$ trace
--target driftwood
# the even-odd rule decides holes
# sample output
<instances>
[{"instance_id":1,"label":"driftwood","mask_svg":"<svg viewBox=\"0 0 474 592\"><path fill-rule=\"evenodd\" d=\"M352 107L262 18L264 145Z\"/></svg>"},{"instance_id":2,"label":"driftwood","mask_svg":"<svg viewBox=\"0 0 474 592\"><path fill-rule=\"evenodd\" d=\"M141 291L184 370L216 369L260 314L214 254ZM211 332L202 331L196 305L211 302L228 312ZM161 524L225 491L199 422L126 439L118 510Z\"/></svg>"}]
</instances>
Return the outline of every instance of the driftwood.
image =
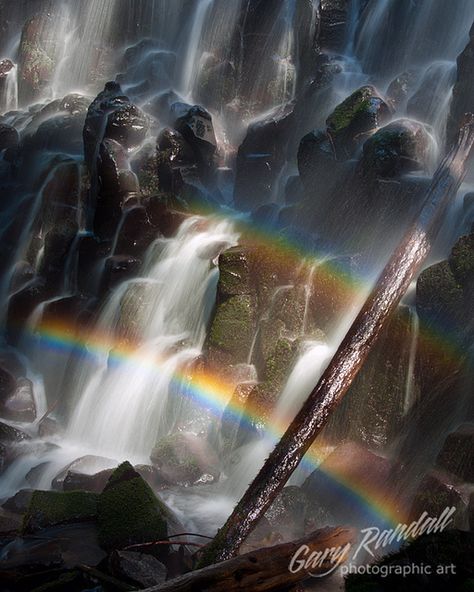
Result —
<instances>
[{"instance_id":1,"label":"driftwood","mask_svg":"<svg viewBox=\"0 0 474 592\"><path fill-rule=\"evenodd\" d=\"M147 592L232 592L236 591L269 592L288 586L292 586L316 574L322 575L333 570L347 558L354 538L353 530L342 528L326 528L312 533L296 541L256 550L202 569L196 570L162 584L146 589ZM306 568L299 563L310 558L313 552L314 566ZM293 563L290 563L295 554L303 545L307 545Z\"/></svg>"},{"instance_id":2,"label":"driftwood","mask_svg":"<svg viewBox=\"0 0 474 592\"><path fill-rule=\"evenodd\" d=\"M419 214L385 267L374 288L320 380L291 424L268 458L227 521L208 548L200 565L205 565L234 557L242 543L253 529L282 488L326 423L329 416L343 398L367 357L382 329L419 270L428 253L439 230L451 199L455 196L465 175L465 164L474 143L474 127L473 116L469 115L461 128L457 142L439 166L428 189Z\"/></svg>"}]
</instances>

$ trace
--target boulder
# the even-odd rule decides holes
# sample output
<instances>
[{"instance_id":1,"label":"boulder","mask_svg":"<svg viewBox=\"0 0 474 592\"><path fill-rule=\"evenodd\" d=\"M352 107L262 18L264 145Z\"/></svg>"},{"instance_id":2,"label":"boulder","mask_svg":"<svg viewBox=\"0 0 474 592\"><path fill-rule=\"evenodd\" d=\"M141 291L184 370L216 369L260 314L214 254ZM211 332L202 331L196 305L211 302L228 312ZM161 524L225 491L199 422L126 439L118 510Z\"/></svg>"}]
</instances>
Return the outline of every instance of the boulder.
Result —
<instances>
[{"instance_id":1,"label":"boulder","mask_svg":"<svg viewBox=\"0 0 474 592\"><path fill-rule=\"evenodd\" d=\"M88 110L83 130L84 152L85 161L90 172L94 171L95 163L99 147L103 139L104 127L106 123L108 115L113 111L121 108L130 104L129 99L123 93L119 84L115 82L108 82L104 88L91 103Z\"/></svg>"},{"instance_id":2,"label":"boulder","mask_svg":"<svg viewBox=\"0 0 474 592\"><path fill-rule=\"evenodd\" d=\"M252 209L257 206L273 200L280 174L287 158L289 142L294 123L293 108L289 106L275 112L271 116L250 125L244 140L238 149L234 195L234 202L242 209Z\"/></svg>"},{"instance_id":3,"label":"boulder","mask_svg":"<svg viewBox=\"0 0 474 592\"><path fill-rule=\"evenodd\" d=\"M351 18L349 4L348 0L321 0L319 7L320 19L318 40L322 51L336 52L341 51L345 49L349 20Z\"/></svg>"},{"instance_id":4,"label":"boulder","mask_svg":"<svg viewBox=\"0 0 474 592\"><path fill-rule=\"evenodd\" d=\"M114 288L125 280L137 275L137 274L141 267L142 261L132 256L124 255L115 255L106 259L102 280L102 284L100 289L100 293L104 294L114 289Z\"/></svg>"},{"instance_id":5,"label":"boulder","mask_svg":"<svg viewBox=\"0 0 474 592\"><path fill-rule=\"evenodd\" d=\"M452 476L446 474L440 471L432 470L425 475L419 484L414 495L409 512L408 520L413 521L417 520L425 511L430 516L439 516L448 508L455 507L456 510L451 527L457 527L462 528L465 522L467 506L467 501L465 494L462 489Z\"/></svg>"},{"instance_id":6,"label":"boulder","mask_svg":"<svg viewBox=\"0 0 474 592\"><path fill-rule=\"evenodd\" d=\"M168 483L172 484L191 485L204 480L200 479L205 475L211 477L204 479L208 482L216 480L220 475L219 459L205 438L197 436L191 433L179 432L165 437L158 441L151 453L150 457L153 464Z\"/></svg>"},{"instance_id":7,"label":"boulder","mask_svg":"<svg viewBox=\"0 0 474 592\"><path fill-rule=\"evenodd\" d=\"M33 489L21 489L13 496L9 498L2 504L2 508L10 512L17 514L22 514L26 513L31 501L34 491Z\"/></svg>"},{"instance_id":8,"label":"boulder","mask_svg":"<svg viewBox=\"0 0 474 592\"><path fill-rule=\"evenodd\" d=\"M460 237L455 244L451 252L449 259L449 265L455 279L463 289L468 298L474 287L474 233Z\"/></svg>"},{"instance_id":9,"label":"boulder","mask_svg":"<svg viewBox=\"0 0 474 592\"><path fill-rule=\"evenodd\" d=\"M143 111L133 104L129 103L121 106L111 112L108 116L104 137L117 141L128 150L137 149L145 139L148 129L148 123L147 118Z\"/></svg>"},{"instance_id":10,"label":"boulder","mask_svg":"<svg viewBox=\"0 0 474 592\"><path fill-rule=\"evenodd\" d=\"M167 520L170 515L168 508L156 497L150 487L128 462L124 462L113 472L98 500L98 510L99 540L102 547L107 550L120 549L135 544L151 542L166 538L168 531Z\"/></svg>"},{"instance_id":11,"label":"boulder","mask_svg":"<svg viewBox=\"0 0 474 592\"><path fill-rule=\"evenodd\" d=\"M108 480L113 472L113 469L104 469L104 470L91 474L82 473L74 470L68 470L62 481L62 487L63 491L74 491L81 490L89 492L100 493L102 492Z\"/></svg>"},{"instance_id":12,"label":"boulder","mask_svg":"<svg viewBox=\"0 0 474 592\"><path fill-rule=\"evenodd\" d=\"M364 86L354 92L335 108L326 120L327 132L333 144L337 159L344 160L352 158L363 141L375 131L389 121L391 114L391 109L373 86Z\"/></svg>"},{"instance_id":13,"label":"boulder","mask_svg":"<svg viewBox=\"0 0 474 592\"><path fill-rule=\"evenodd\" d=\"M19 144L19 135L17 130L12 126L1 122L0 127L0 152L4 150L12 150L17 148Z\"/></svg>"},{"instance_id":14,"label":"boulder","mask_svg":"<svg viewBox=\"0 0 474 592\"><path fill-rule=\"evenodd\" d=\"M75 523L94 520L97 518L97 507L98 499L96 494L82 491L61 492L36 490L33 494L24 518L23 529L25 533L30 533L60 524Z\"/></svg>"},{"instance_id":15,"label":"boulder","mask_svg":"<svg viewBox=\"0 0 474 592\"><path fill-rule=\"evenodd\" d=\"M409 119L399 119L380 129L364 143L361 165L364 174L382 177L394 177L404 173L429 169L435 150L434 140L423 124Z\"/></svg>"},{"instance_id":16,"label":"boulder","mask_svg":"<svg viewBox=\"0 0 474 592\"><path fill-rule=\"evenodd\" d=\"M72 244L78 231L78 227L77 222L73 222L66 219L53 227L46 233L44 240L44 248L39 271L40 275L46 280L49 289L58 288L62 283L64 279L65 269Z\"/></svg>"},{"instance_id":17,"label":"boulder","mask_svg":"<svg viewBox=\"0 0 474 592\"><path fill-rule=\"evenodd\" d=\"M77 475L84 475L84 477L95 477L95 472L110 468L110 473L112 472L112 468L116 463L114 460L103 457L91 455L86 455L76 459L59 471L53 479L51 485L54 490L62 490L66 479L70 473ZM78 487L75 489L85 489L87 488Z\"/></svg>"},{"instance_id":18,"label":"boulder","mask_svg":"<svg viewBox=\"0 0 474 592\"><path fill-rule=\"evenodd\" d=\"M418 79L418 72L415 70L407 70L396 76L390 83L386 92L386 97L395 111L401 110L406 104L408 97L412 94Z\"/></svg>"},{"instance_id":19,"label":"boulder","mask_svg":"<svg viewBox=\"0 0 474 592\"><path fill-rule=\"evenodd\" d=\"M21 422L33 422L36 418L36 408L32 382L24 377L17 380L15 391L0 405L0 413L4 418Z\"/></svg>"},{"instance_id":20,"label":"boulder","mask_svg":"<svg viewBox=\"0 0 474 592\"><path fill-rule=\"evenodd\" d=\"M461 425L457 430L449 434L445 440L437 459L437 465L465 481L474 483L474 424L470 423L466 423Z\"/></svg>"},{"instance_id":21,"label":"boulder","mask_svg":"<svg viewBox=\"0 0 474 592\"><path fill-rule=\"evenodd\" d=\"M142 588L146 588L164 583L167 578L167 570L166 566L153 556L149 554L127 551L114 551L109 558L109 566L112 574L121 579L124 579Z\"/></svg>"}]
</instances>

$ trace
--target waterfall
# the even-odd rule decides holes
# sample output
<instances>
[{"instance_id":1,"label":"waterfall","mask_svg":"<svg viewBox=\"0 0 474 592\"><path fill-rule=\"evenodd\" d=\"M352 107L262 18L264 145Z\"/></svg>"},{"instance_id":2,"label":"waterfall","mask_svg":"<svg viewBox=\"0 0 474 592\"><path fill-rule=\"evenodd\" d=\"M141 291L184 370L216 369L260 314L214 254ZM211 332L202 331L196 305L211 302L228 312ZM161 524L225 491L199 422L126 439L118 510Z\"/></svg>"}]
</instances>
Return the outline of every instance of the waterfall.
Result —
<instances>
[{"instance_id":1,"label":"waterfall","mask_svg":"<svg viewBox=\"0 0 474 592\"><path fill-rule=\"evenodd\" d=\"M214 0L200 0L196 7L189 36L189 40L183 60L181 87L182 93L186 96L192 96L195 84L199 71L201 54L198 50L202 39L203 32L208 14L210 10Z\"/></svg>"},{"instance_id":2,"label":"waterfall","mask_svg":"<svg viewBox=\"0 0 474 592\"><path fill-rule=\"evenodd\" d=\"M184 222L175 238L169 240L158 257L150 256L140 278L124 283L112 294L98 322L99 332L114 344L118 351L116 359L111 345L110 357L106 352L92 365L86 360L79 374L77 390L78 403L68 429L69 440L85 444L103 455L118 458L146 459L157 438L166 434L179 420L179 401L183 369L199 355L205 339L207 323L212 307L219 270L209 262L220 249L235 244L237 238L229 221L215 222L197 218L192 218ZM123 360L120 349L124 343L134 344L126 347L129 354Z\"/></svg>"},{"instance_id":3,"label":"waterfall","mask_svg":"<svg viewBox=\"0 0 474 592\"><path fill-rule=\"evenodd\" d=\"M18 110L18 69L15 64L12 69L8 73L6 77L5 92L5 107L4 112Z\"/></svg>"}]
</instances>

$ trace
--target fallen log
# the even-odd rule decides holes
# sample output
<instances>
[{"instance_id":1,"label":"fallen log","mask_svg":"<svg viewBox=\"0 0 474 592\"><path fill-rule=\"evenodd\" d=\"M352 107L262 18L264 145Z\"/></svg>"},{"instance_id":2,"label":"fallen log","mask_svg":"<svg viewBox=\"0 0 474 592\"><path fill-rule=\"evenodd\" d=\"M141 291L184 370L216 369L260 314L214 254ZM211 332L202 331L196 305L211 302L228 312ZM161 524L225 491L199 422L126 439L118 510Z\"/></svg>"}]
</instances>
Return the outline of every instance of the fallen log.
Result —
<instances>
[{"instance_id":1,"label":"fallen log","mask_svg":"<svg viewBox=\"0 0 474 592\"><path fill-rule=\"evenodd\" d=\"M282 488L326 423L331 413L341 401L362 366L381 331L421 267L440 228L449 204L459 188L465 175L465 165L474 143L474 121L472 115L467 115L456 143L437 169L418 215L385 267L371 293L318 383L272 452L225 524L218 532L214 540L206 548L200 565L206 565L234 557L243 542L256 525Z\"/></svg>"},{"instance_id":2,"label":"fallen log","mask_svg":"<svg viewBox=\"0 0 474 592\"><path fill-rule=\"evenodd\" d=\"M347 559L355 535L351 529L341 528L326 528L312 533L296 541L256 550L202 569L196 570L162 584L146 589L147 592L231 592L238 591L269 592L280 589L284 586L292 586L314 575L323 575L334 570ZM302 564L309 560L307 567Z\"/></svg>"}]
</instances>

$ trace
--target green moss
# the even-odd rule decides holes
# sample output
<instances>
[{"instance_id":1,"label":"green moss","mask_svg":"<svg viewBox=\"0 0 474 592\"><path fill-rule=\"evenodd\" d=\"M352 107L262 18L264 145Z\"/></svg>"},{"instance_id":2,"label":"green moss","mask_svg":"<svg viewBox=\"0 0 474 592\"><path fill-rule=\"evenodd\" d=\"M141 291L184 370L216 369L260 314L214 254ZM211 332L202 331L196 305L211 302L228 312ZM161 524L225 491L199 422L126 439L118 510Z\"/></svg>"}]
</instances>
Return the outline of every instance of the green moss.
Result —
<instances>
[{"instance_id":1,"label":"green moss","mask_svg":"<svg viewBox=\"0 0 474 592\"><path fill-rule=\"evenodd\" d=\"M453 319L457 317L462 307L463 297L463 292L461 287L458 283L447 261L443 261L428 268L421 273L417 283L417 309L421 316L430 320L439 316L445 317L448 319Z\"/></svg>"},{"instance_id":2,"label":"green moss","mask_svg":"<svg viewBox=\"0 0 474 592\"><path fill-rule=\"evenodd\" d=\"M230 296L242 294L249 294L251 291L250 278L250 274L247 248L238 246L229 249L220 255L219 260L219 266L220 274L218 288L218 292L220 296Z\"/></svg>"},{"instance_id":3,"label":"green moss","mask_svg":"<svg viewBox=\"0 0 474 592\"><path fill-rule=\"evenodd\" d=\"M23 532L30 532L60 524L93 520L97 517L97 495L93 493L81 491L62 492L50 491L35 491L32 497L23 521Z\"/></svg>"},{"instance_id":4,"label":"green moss","mask_svg":"<svg viewBox=\"0 0 474 592\"><path fill-rule=\"evenodd\" d=\"M362 87L353 93L335 108L333 112L328 118L326 122L329 130L337 134L343 132L350 126L358 115L368 112L371 106L370 100L373 95L373 89L370 87Z\"/></svg>"},{"instance_id":5,"label":"green moss","mask_svg":"<svg viewBox=\"0 0 474 592\"><path fill-rule=\"evenodd\" d=\"M220 349L233 356L234 363L245 362L248 354L254 331L254 309L251 296L247 295L236 295L218 304L213 322L211 328L209 338L209 347Z\"/></svg>"},{"instance_id":6,"label":"green moss","mask_svg":"<svg viewBox=\"0 0 474 592\"><path fill-rule=\"evenodd\" d=\"M177 481L185 483L192 483L198 479L202 472L199 463L187 441L183 434L178 433L166 436L159 440L149 457L156 466L161 467L164 465L177 477Z\"/></svg>"},{"instance_id":7,"label":"green moss","mask_svg":"<svg viewBox=\"0 0 474 592\"><path fill-rule=\"evenodd\" d=\"M272 391L278 391L284 384L296 359L297 353L297 348L296 343L284 338L279 338L276 342L273 351L267 358L265 368L265 379Z\"/></svg>"},{"instance_id":8,"label":"green moss","mask_svg":"<svg viewBox=\"0 0 474 592\"><path fill-rule=\"evenodd\" d=\"M104 549L122 548L129 545L154 541L162 539L167 536L167 518L169 514L167 508L154 494L150 487L128 462L120 464L111 476L98 501L99 542Z\"/></svg>"}]
</instances>

